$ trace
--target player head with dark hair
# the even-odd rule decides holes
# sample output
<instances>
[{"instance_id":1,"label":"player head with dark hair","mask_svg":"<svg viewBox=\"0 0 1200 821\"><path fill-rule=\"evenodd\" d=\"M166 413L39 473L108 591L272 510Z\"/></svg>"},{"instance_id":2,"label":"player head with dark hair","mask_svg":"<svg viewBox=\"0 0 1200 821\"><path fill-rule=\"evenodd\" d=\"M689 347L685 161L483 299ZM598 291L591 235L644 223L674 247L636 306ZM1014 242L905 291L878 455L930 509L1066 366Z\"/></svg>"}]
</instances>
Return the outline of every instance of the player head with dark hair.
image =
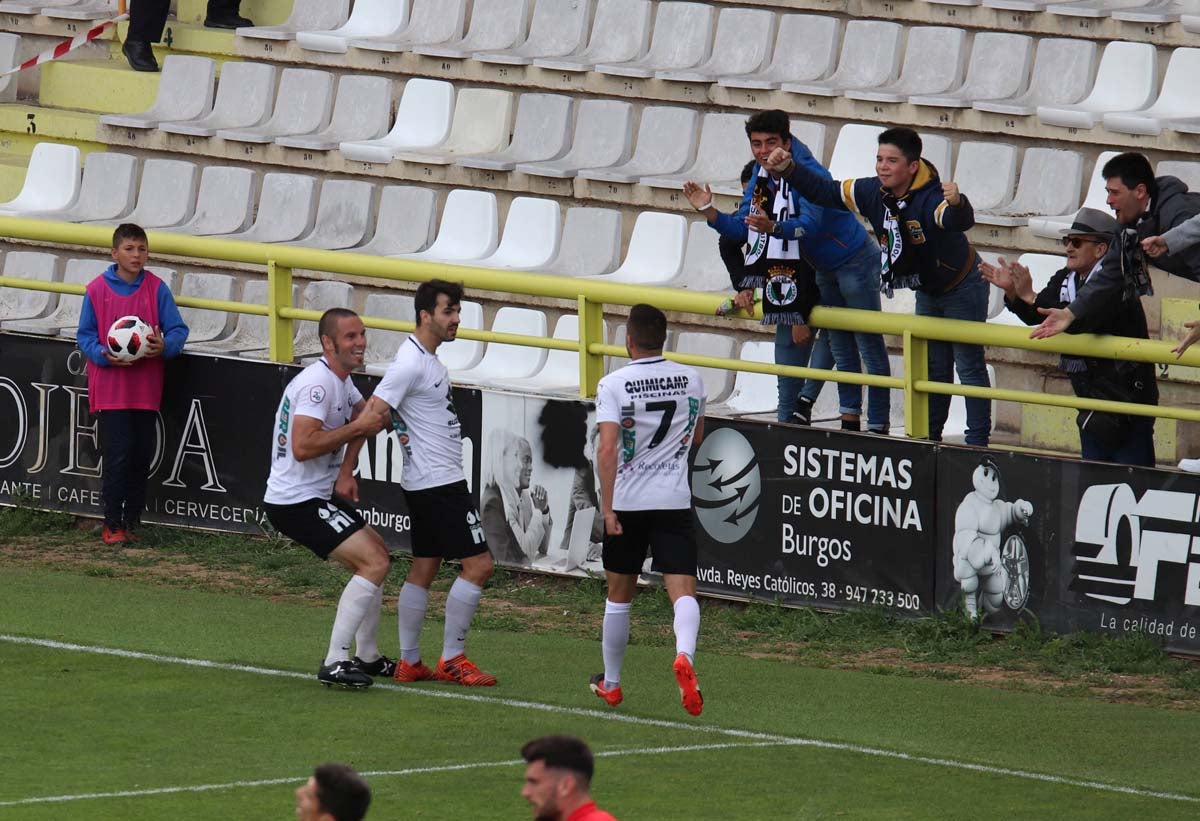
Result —
<instances>
[{"instance_id":1,"label":"player head with dark hair","mask_svg":"<svg viewBox=\"0 0 1200 821\"><path fill-rule=\"evenodd\" d=\"M456 338L461 316L461 303L464 291L462 284L438 279L433 279L420 284L417 289L414 298L414 308L416 316L416 330L414 335L424 350L433 353L442 342L452 341Z\"/></svg>"},{"instance_id":2,"label":"player head with dark hair","mask_svg":"<svg viewBox=\"0 0 1200 821\"><path fill-rule=\"evenodd\" d=\"M148 259L149 252L147 235L141 227L132 223L123 223L114 230L111 256L117 267L117 272L126 282L133 282L141 273Z\"/></svg>"},{"instance_id":3,"label":"player head with dark hair","mask_svg":"<svg viewBox=\"0 0 1200 821\"><path fill-rule=\"evenodd\" d=\"M346 308L335 307L325 311L318 322L318 333L324 355L329 365L340 375L347 374L363 365L366 345L366 330L362 321L354 311Z\"/></svg>"},{"instance_id":4,"label":"player head with dark hair","mask_svg":"<svg viewBox=\"0 0 1200 821\"><path fill-rule=\"evenodd\" d=\"M367 783L351 768L343 764L329 763L318 766L305 784L296 790L296 814L299 821L359 821L365 817L371 800L371 792Z\"/></svg>"},{"instance_id":5,"label":"player head with dark hair","mask_svg":"<svg viewBox=\"0 0 1200 821\"><path fill-rule=\"evenodd\" d=\"M562 821L581 806L590 803L590 784L594 771L594 758L586 743L575 737L563 735L550 735L532 740L524 745L521 752L527 766L522 794L533 808L535 821Z\"/></svg>"},{"instance_id":6,"label":"player head with dark hair","mask_svg":"<svg viewBox=\"0 0 1200 821\"><path fill-rule=\"evenodd\" d=\"M113 234L112 247L115 249L120 247L123 241L129 239L138 241L148 244L148 240L147 235L144 229L138 225L133 223L122 223L116 227Z\"/></svg>"},{"instance_id":7,"label":"player head with dark hair","mask_svg":"<svg viewBox=\"0 0 1200 821\"><path fill-rule=\"evenodd\" d=\"M755 167L757 163L753 160L746 163L743 167L740 173L740 181L744 188L747 185L753 176Z\"/></svg>"},{"instance_id":8,"label":"player head with dark hair","mask_svg":"<svg viewBox=\"0 0 1200 821\"><path fill-rule=\"evenodd\" d=\"M646 303L640 303L631 308L626 328L627 334L627 348L632 358L639 358L635 355L635 350L642 355L660 355L665 343L667 332L667 320L662 311Z\"/></svg>"},{"instance_id":9,"label":"player head with dark hair","mask_svg":"<svg viewBox=\"0 0 1200 821\"><path fill-rule=\"evenodd\" d=\"M886 130L879 135L876 162L877 176L882 186L896 196L902 196L907 193L920 167L923 146L920 136L912 129L904 127L894 127Z\"/></svg>"},{"instance_id":10,"label":"player head with dark hair","mask_svg":"<svg viewBox=\"0 0 1200 821\"><path fill-rule=\"evenodd\" d=\"M770 110L755 113L747 119L745 127L755 161L761 165L776 147L791 151L790 122L787 114L779 110Z\"/></svg>"},{"instance_id":11,"label":"player head with dark hair","mask_svg":"<svg viewBox=\"0 0 1200 821\"><path fill-rule=\"evenodd\" d=\"M414 308L416 315L416 322L418 326L422 325L426 318L434 315L439 305L440 297L444 295L448 306L456 306L461 304L464 292L462 284L438 279L433 279L419 284L414 297Z\"/></svg>"},{"instance_id":12,"label":"player head with dark hair","mask_svg":"<svg viewBox=\"0 0 1200 821\"><path fill-rule=\"evenodd\" d=\"M1146 157L1138 152L1125 152L1117 155L1106 162L1101 172L1106 182L1107 204L1114 211L1117 221L1123 225L1134 225L1148 208L1151 200L1157 196L1158 190L1153 169Z\"/></svg>"}]
</instances>

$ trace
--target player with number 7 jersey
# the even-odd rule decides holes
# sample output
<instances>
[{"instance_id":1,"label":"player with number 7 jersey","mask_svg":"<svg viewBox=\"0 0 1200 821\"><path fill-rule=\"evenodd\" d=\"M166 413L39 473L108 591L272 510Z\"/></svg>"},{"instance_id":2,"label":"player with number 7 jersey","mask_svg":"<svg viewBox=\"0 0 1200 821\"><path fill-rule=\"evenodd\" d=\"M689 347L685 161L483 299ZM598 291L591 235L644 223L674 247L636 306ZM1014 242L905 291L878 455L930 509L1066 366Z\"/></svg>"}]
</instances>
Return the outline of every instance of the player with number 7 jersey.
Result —
<instances>
[{"instance_id":1,"label":"player with number 7 jersey","mask_svg":"<svg viewBox=\"0 0 1200 821\"><path fill-rule=\"evenodd\" d=\"M703 703L693 666L700 616L696 593L697 551L692 522L689 452L702 439L705 389L698 369L667 360L662 354L667 328L665 314L650 305L640 304L630 309L626 343L632 362L601 379L597 390L598 460L605 528L603 558L608 588L602 635L604 672L591 677L590 688L612 707L624 700L619 679L630 630L630 612L637 579L649 551L653 569L661 574L675 611L676 658L672 667L685 709L692 715L700 715Z\"/></svg>"}]
</instances>

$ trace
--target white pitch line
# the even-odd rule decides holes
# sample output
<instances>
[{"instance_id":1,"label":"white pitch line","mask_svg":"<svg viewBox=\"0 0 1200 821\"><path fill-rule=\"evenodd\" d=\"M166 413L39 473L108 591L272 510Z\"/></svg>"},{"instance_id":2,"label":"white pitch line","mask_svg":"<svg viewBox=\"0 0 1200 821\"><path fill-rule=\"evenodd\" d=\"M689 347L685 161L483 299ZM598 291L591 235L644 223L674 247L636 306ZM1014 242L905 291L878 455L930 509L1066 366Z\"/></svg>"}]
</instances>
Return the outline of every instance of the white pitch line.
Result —
<instances>
[{"instance_id":1,"label":"white pitch line","mask_svg":"<svg viewBox=\"0 0 1200 821\"><path fill-rule=\"evenodd\" d=\"M237 781L217 784L207 784L67 795L31 797L23 799L0 802L0 807L53 803L65 803L84 800L147 797L169 794L206 792L231 789L304 783L307 776ZM737 742L669 747L654 747L595 752L595 757L615 757L639 755L658 755L662 754L758 747L783 746L791 742ZM390 777L516 766L524 764L523 758L499 761L466 763L461 764L391 770L364 771L360 775L373 778Z\"/></svg>"},{"instance_id":2,"label":"white pitch line","mask_svg":"<svg viewBox=\"0 0 1200 821\"><path fill-rule=\"evenodd\" d=\"M379 689L411 695L473 702L522 709L542 711L632 724L715 734L764 742L763 746L805 746L982 773L1057 784L1106 792L1200 804L1200 796L1144 789L1098 781L1079 779L1024 770L914 754L847 743L778 735L740 729L640 717L619 713L478 695L460 692L398 686L384 683L373 685L371 689ZM0 634L0 642L90 653L179 665L311 681L311 674L201 659L186 658L4 634ZM221 785L204 788L218 790ZM164 789L178 792L177 787ZM476 765L453 765L457 767L467 767Z\"/></svg>"}]
</instances>

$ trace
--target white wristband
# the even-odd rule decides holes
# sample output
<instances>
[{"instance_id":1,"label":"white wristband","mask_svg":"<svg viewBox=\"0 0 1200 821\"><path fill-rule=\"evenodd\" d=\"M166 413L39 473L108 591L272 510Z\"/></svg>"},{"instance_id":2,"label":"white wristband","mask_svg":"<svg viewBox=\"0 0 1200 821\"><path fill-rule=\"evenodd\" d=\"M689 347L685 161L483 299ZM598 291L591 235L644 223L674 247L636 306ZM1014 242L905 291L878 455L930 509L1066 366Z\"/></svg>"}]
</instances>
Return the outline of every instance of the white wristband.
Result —
<instances>
[{"instance_id":1,"label":"white wristband","mask_svg":"<svg viewBox=\"0 0 1200 821\"><path fill-rule=\"evenodd\" d=\"M711 198L708 202L701 206L694 206L696 211L701 212L705 211L714 206Z\"/></svg>"}]
</instances>

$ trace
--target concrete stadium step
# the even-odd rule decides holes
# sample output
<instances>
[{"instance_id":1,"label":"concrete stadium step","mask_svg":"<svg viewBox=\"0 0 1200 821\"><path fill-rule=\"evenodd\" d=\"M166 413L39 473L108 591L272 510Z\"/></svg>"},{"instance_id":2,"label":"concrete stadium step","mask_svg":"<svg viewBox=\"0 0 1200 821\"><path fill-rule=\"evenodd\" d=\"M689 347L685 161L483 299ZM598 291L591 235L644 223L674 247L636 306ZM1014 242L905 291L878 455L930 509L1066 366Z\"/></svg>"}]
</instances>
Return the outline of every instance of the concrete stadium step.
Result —
<instances>
[{"instance_id":1,"label":"concrete stadium step","mask_svg":"<svg viewBox=\"0 0 1200 821\"><path fill-rule=\"evenodd\" d=\"M242 0L239 14L252 20L258 26L276 25L285 21L292 10L293 0ZM206 14L207 0L177 0L176 16L179 23L184 24L195 23L202 24Z\"/></svg>"},{"instance_id":2,"label":"concrete stadium step","mask_svg":"<svg viewBox=\"0 0 1200 821\"><path fill-rule=\"evenodd\" d=\"M74 144L80 147L81 151L102 150L103 146L97 139L98 113L55 108L19 102L0 106L0 132L4 132L4 138L12 143L28 141L30 145L47 140Z\"/></svg>"},{"instance_id":3,"label":"concrete stadium step","mask_svg":"<svg viewBox=\"0 0 1200 821\"><path fill-rule=\"evenodd\" d=\"M234 32L224 29L205 28L201 22L181 22L169 20L163 34L163 42L153 46L156 57L160 63L166 54L177 52L207 56L218 58L236 55ZM124 60L120 50L127 34L128 23L124 22L117 25L117 36L110 39L110 50L114 60Z\"/></svg>"},{"instance_id":4,"label":"concrete stadium step","mask_svg":"<svg viewBox=\"0 0 1200 821\"><path fill-rule=\"evenodd\" d=\"M134 113L146 110L155 100L160 74L134 71L122 60L81 60L57 61L41 66L39 100L42 107L101 113Z\"/></svg>"},{"instance_id":5,"label":"concrete stadium step","mask_svg":"<svg viewBox=\"0 0 1200 821\"><path fill-rule=\"evenodd\" d=\"M1077 411L1073 409L1042 405L1022 405L1021 422L1018 442L1023 447L1078 454L1079 448L1079 435L1076 421ZM1157 463L1173 465L1190 454L1190 447L1179 448L1178 421L1170 419L1157 419L1154 429L1155 455ZM1069 383L1065 392L1070 393Z\"/></svg>"}]
</instances>

